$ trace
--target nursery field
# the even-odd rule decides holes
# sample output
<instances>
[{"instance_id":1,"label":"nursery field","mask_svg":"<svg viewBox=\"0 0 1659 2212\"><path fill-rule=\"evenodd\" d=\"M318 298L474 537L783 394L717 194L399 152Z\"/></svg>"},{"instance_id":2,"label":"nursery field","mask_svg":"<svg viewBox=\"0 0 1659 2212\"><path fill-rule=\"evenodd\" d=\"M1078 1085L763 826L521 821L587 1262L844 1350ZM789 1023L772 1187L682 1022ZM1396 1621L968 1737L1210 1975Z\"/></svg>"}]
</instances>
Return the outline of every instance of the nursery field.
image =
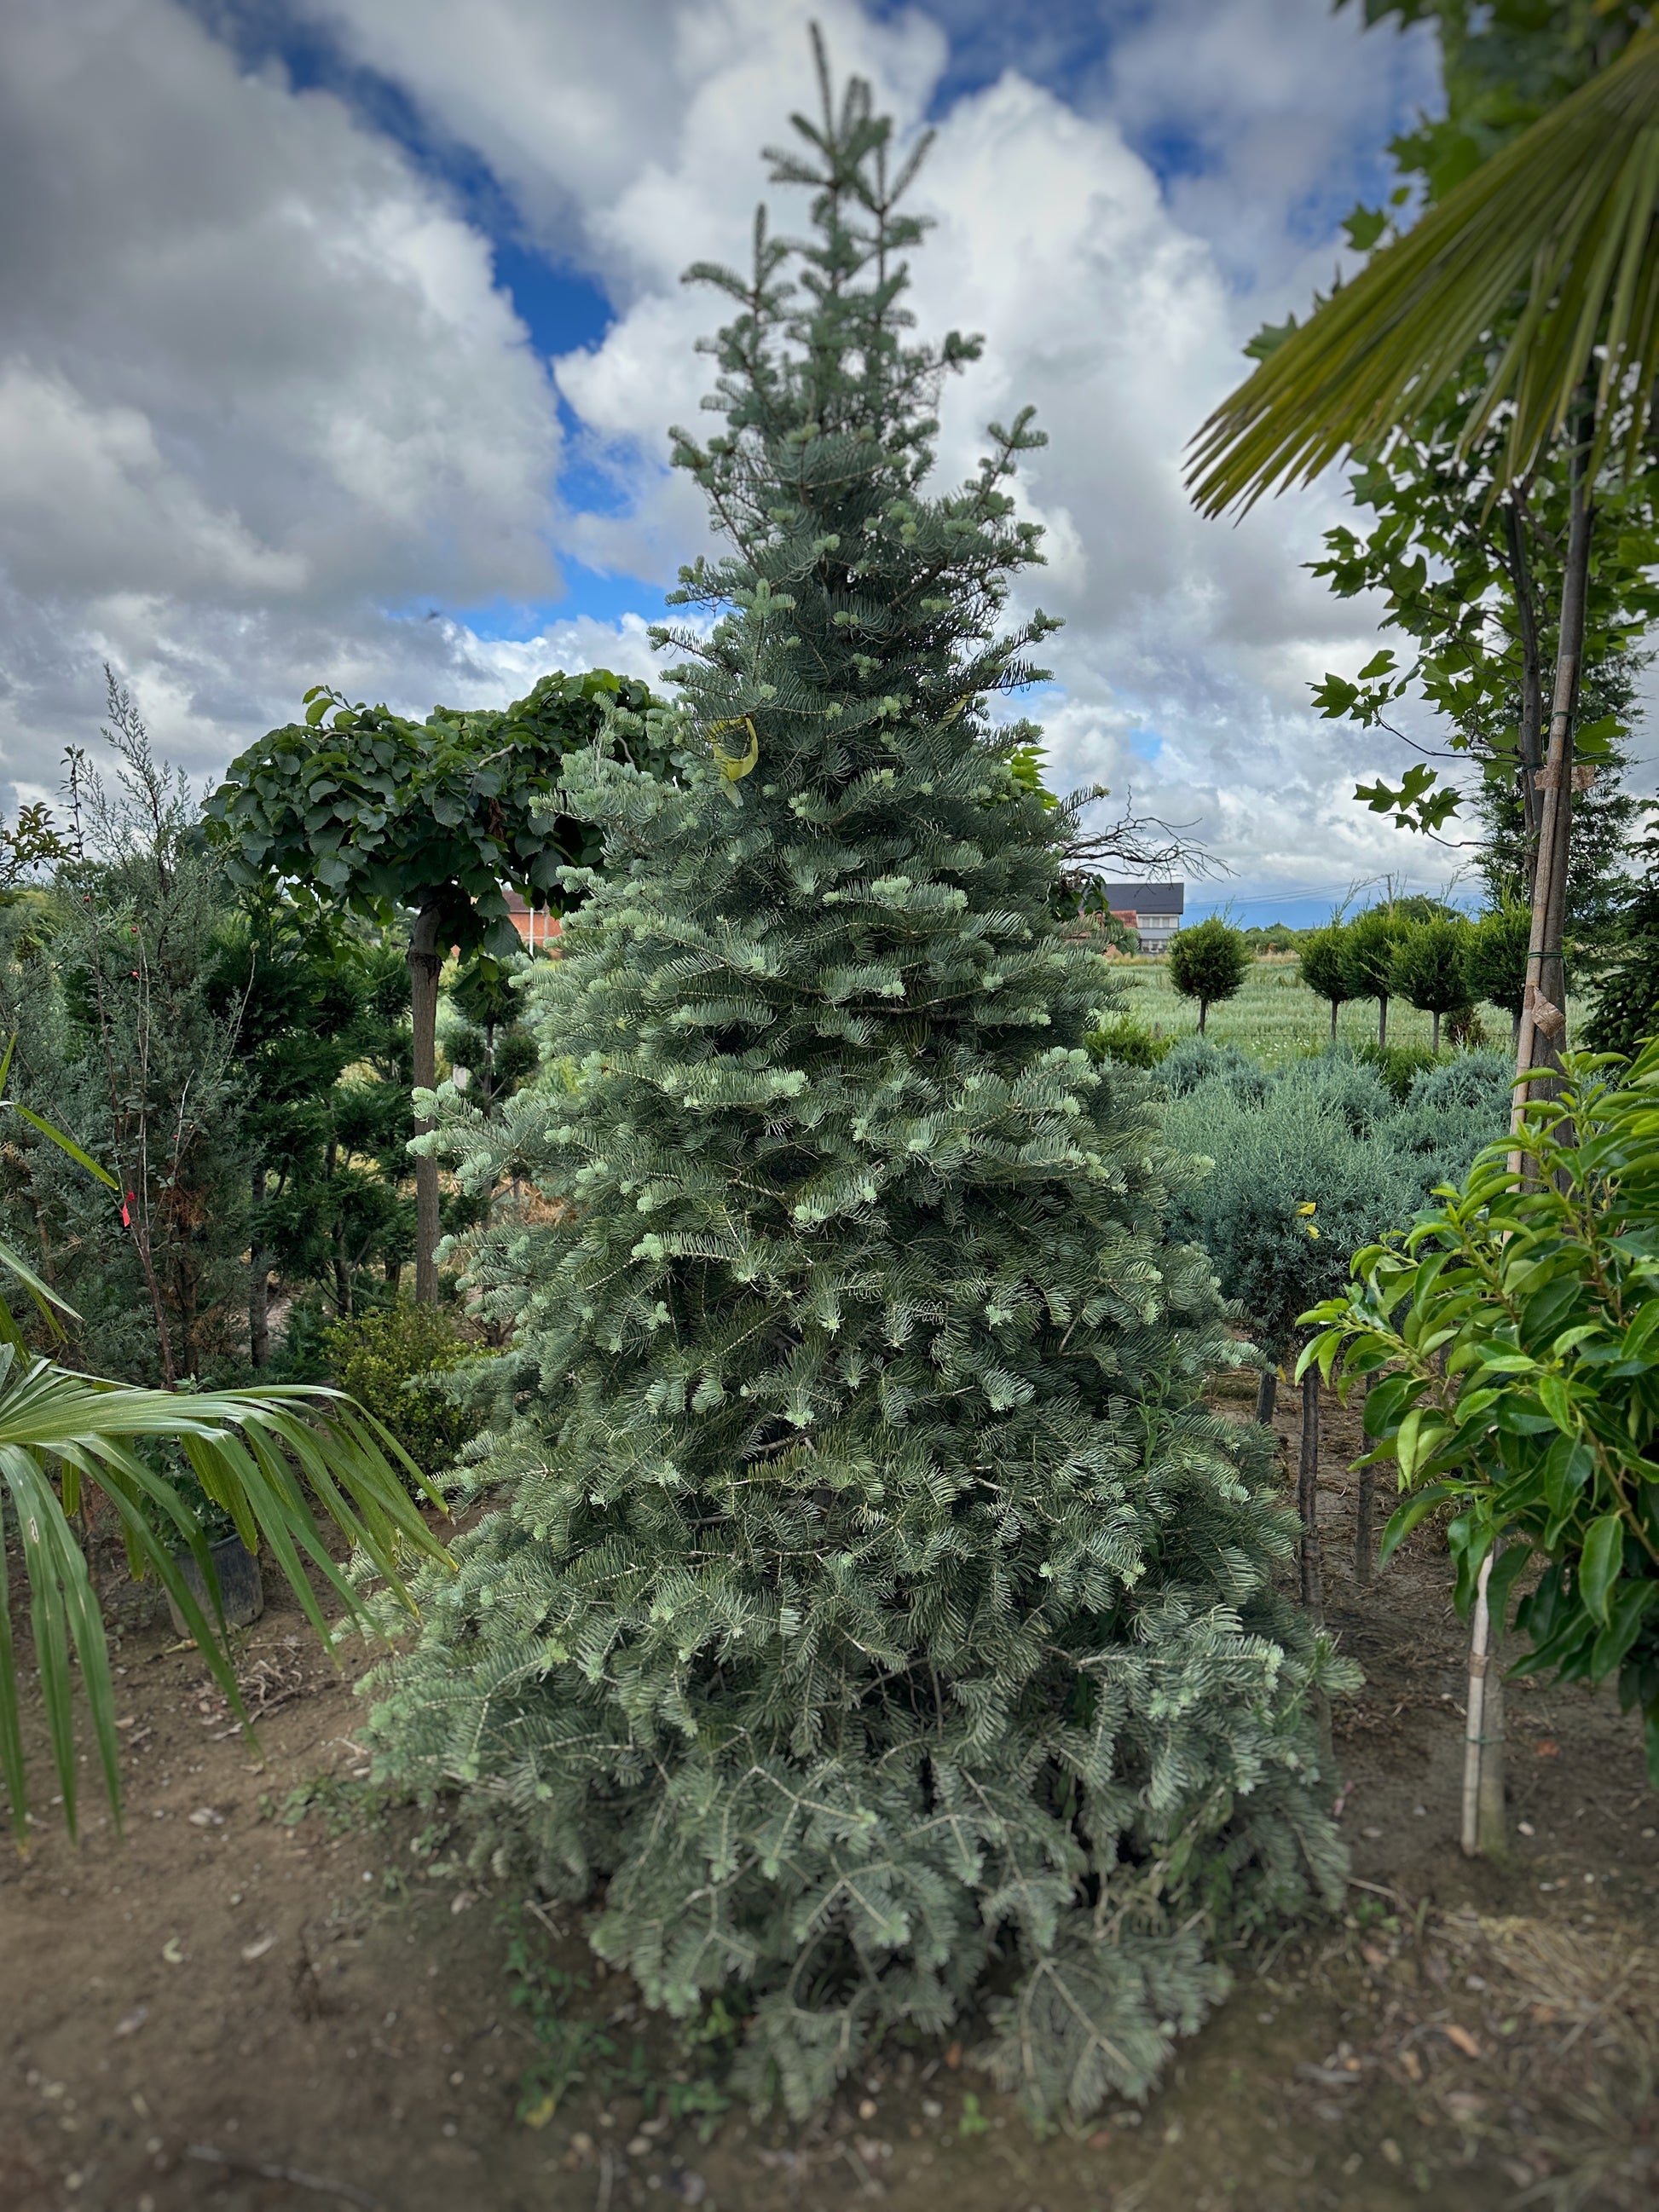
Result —
<instances>
[{"instance_id":1,"label":"nursery field","mask_svg":"<svg viewBox=\"0 0 1659 2212\"><path fill-rule=\"evenodd\" d=\"M577 1918L457 1870L442 1818L377 1795L353 1735L363 1709L313 1646L285 1593L239 1642L240 1675L259 1719L258 1756L247 1753L191 1646L180 1644L145 1592L113 1583L129 1790L126 1841L94 1810L78 1851L47 1825L31 1854L0 1868L0 2204L24 2212L281 2212L330 2203L400 2212L612 2212L681 2203L710 2212L830 2212L879 2203L905 2212L1382 2212L1393 2208L1632 2208L1653 2203L1659 2041L1659 1807L1646 1787L1637 1731L1610 1698L1526 1683L1510 1693L1510 1790L1519 1831L1512 1869L1464 1862L1455 1847L1463 1641L1446 1600L1443 1538L1426 1526L1368 1589L1351 1578L1352 1416L1328 1401L1321 1504L1332 1623L1368 1680L1334 1715L1352 1879L1346 1913L1234 1958L1235 1993L1182 2053L1146 2106L1117 2106L1083 2131L1038 2139L973 2065L973 2043L884 2046L818 2119L799 2130L725 2102L719 2049L689 2056L586 1951Z\"/></svg>"},{"instance_id":2,"label":"nursery field","mask_svg":"<svg viewBox=\"0 0 1659 2212\"><path fill-rule=\"evenodd\" d=\"M1329 1006L1303 985L1295 956L1261 957L1253 963L1237 996L1211 1007L1206 1032L1216 1044L1234 1044L1274 1067L1328 1043L1330 1031ZM1197 1007L1173 991L1167 959L1140 958L1113 964L1125 988L1123 1009L1167 1034L1184 1035L1197 1030ZM1396 1000L1389 1006L1389 1042L1427 1049L1431 1041L1431 1016ZM1373 1001L1355 1001L1339 1008L1338 1037L1350 1047L1376 1041L1378 1009ZM1478 1009L1488 1042L1507 1048L1510 1029L1509 1017L1495 1007ZM1568 1010L1575 1020L1580 1011L1575 1000Z\"/></svg>"}]
</instances>

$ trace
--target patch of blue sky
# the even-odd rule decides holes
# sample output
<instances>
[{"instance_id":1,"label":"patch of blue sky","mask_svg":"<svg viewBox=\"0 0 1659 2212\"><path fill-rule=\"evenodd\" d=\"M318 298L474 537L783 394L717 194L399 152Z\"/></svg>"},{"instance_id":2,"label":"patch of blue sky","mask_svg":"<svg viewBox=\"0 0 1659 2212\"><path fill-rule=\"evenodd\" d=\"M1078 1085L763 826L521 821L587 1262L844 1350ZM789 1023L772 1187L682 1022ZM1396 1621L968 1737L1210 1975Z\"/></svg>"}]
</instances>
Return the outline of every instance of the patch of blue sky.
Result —
<instances>
[{"instance_id":1,"label":"patch of blue sky","mask_svg":"<svg viewBox=\"0 0 1659 2212\"><path fill-rule=\"evenodd\" d=\"M463 625L480 640L521 641L541 635L559 623L584 618L615 626L629 615L652 623L683 617L684 610L669 609L662 587L630 576L607 574L566 558L560 561L561 579L565 588L558 597L532 600L493 599L479 605L418 603L401 611L401 619L447 618Z\"/></svg>"},{"instance_id":2,"label":"patch of blue sky","mask_svg":"<svg viewBox=\"0 0 1659 2212\"><path fill-rule=\"evenodd\" d=\"M933 98L932 112L935 118L948 112L958 99L987 88L1011 68L1071 100L1103 69L1109 51L1110 33L1101 0L922 0L920 11L937 22L949 40L949 58ZM915 0L865 0L870 14L879 21L910 13ZM1115 11L1121 16L1132 12L1119 6Z\"/></svg>"},{"instance_id":3,"label":"patch of blue sky","mask_svg":"<svg viewBox=\"0 0 1659 2212\"><path fill-rule=\"evenodd\" d=\"M613 520L631 514L635 507L638 456L633 452L613 457L592 435L561 394L558 407L566 441L560 465L558 484L561 503L569 512Z\"/></svg>"},{"instance_id":4,"label":"patch of blue sky","mask_svg":"<svg viewBox=\"0 0 1659 2212\"><path fill-rule=\"evenodd\" d=\"M958 100L993 84L1007 70L1015 70L1083 113L1112 105L1114 50L1153 19L1159 0L919 0L920 10L938 23L949 41L949 57L933 97L931 114L937 120ZM1289 238L1298 246L1324 243L1356 203L1381 204L1395 180L1386 146L1359 142L1290 204L1283 216ZM1226 162L1212 117L1207 130L1161 104L1146 112L1125 112L1117 118L1129 142L1167 191L1214 173ZM1401 84L1396 124L1403 128L1432 92L1429 70L1411 94ZM918 0L865 0L873 15L889 19L908 10ZM1386 66L1374 47L1374 64Z\"/></svg>"},{"instance_id":5,"label":"patch of blue sky","mask_svg":"<svg viewBox=\"0 0 1659 2212\"><path fill-rule=\"evenodd\" d=\"M983 710L986 719L994 726L1022 720L1041 720L1063 706L1067 697L1064 686L1051 679L1045 678L1027 684L1012 692L988 694Z\"/></svg>"},{"instance_id":6,"label":"patch of blue sky","mask_svg":"<svg viewBox=\"0 0 1659 2212\"><path fill-rule=\"evenodd\" d=\"M1184 922L1188 928L1215 915L1236 927L1259 928L1281 922L1299 929L1327 924L1347 896L1346 884L1325 892L1297 896L1225 895L1223 887L1188 884Z\"/></svg>"},{"instance_id":7,"label":"patch of blue sky","mask_svg":"<svg viewBox=\"0 0 1659 2212\"><path fill-rule=\"evenodd\" d=\"M1155 763L1164 750L1164 740L1155 732L1146 727L1136 727L1129 732L1129 744L1136 757L1148 763Z\"/></svg>"},{"instance_id":8,"label":"patch of blue sky","mask_svg":"<svg viewBox=\"0 0 1659 2212\"><path fill-rule=\"evenodd\" d=\"M556 264L546 255L510 236L491 235L491 245L495 282L509 296L537 353L546 358L599 345L614 319L611 304L599 286L586 275Z\"/></svg>"}]
</instances>

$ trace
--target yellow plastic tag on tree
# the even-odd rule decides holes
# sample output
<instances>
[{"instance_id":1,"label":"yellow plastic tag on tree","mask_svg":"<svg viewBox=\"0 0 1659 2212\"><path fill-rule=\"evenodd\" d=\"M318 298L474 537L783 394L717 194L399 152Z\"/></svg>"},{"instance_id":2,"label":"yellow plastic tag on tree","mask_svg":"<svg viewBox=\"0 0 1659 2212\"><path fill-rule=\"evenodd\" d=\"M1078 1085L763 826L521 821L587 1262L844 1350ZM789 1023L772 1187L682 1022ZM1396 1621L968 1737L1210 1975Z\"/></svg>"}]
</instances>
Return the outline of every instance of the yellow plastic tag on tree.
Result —
<instances>
[{"instance_id":1,"label":"yellow plastic tag on tree","mask_svg":"<svg viewBox=\"0 0 1659 2212\"><path fill-rule=\"evenodd\" d=\"M759 754L758 736L751 719L744 716L724 720L712 725L708 732L714 758L726 781L734 782L746 776L757 764ZM719 732L727 728L746 729L749 739L747 751L740 755L726 753L716 740Z\"/></svg>"}]
</instances>

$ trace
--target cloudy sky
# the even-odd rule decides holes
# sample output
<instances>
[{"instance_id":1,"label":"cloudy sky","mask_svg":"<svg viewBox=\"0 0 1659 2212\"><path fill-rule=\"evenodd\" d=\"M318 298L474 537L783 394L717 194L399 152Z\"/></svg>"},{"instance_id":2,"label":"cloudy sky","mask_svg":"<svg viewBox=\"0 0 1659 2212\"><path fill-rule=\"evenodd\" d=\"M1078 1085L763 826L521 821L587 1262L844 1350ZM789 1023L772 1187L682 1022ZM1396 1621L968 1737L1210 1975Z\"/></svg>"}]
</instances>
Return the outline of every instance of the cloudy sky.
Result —
<instances>
[{"instance_id":1,"label":"cloudy sky","mask_svg":"<svg viewBox=\"0 0 1659 2212\"><path fill-rule=\"evenodd\" d=\"M1352 804L1355 774L1401 764L1310 713L1309 681L1369 657L1375 630L1303 571L1342 502L1338 482L1229 527L1193 517L1179 476L1185 441L1241 372L1240 343L1331 276L1344 213L1384 181L1389 135L1435 95L1429 35L1363 30L1361 9L1314 0L8 0L0 123L0 755L9 798L52 795L65 744L95 744L105 659L131 683L161 749L204 777L322 679L407 710L510 698L550 665L651 669L646 625L706 529L697 495L665 469L668 424L696 420L714 302L678 280L695 257L740 260L765 170L758 152L811 97L805 22L822 21L838 65L870 74L903 132L938 126L920 197L939 222L915 270L923 325L982 331L986 357L949 395L940 466L965 474L983 421L1032 402L1052 441L1027 472L1024 496L1050 532L1035 597L1064 618L1041 712L1064 784L1096 778L1197 830L1228 864L1239 915L1308 920L1355 881L1389 870L1440 884L1447 860Z\"/></svg>"}]
</instances>

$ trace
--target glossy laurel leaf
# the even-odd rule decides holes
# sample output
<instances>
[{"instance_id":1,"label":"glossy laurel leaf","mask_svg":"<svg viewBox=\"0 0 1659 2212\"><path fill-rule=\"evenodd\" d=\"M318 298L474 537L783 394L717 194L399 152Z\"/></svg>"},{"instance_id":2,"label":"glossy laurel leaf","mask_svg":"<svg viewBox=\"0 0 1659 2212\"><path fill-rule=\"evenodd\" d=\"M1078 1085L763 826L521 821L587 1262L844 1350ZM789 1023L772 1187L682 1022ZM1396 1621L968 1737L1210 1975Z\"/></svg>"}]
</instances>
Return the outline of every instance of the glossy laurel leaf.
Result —
<instances>
[{"instance_id":1,"label":"glossy laurel leaf","mask_svg":"<svg viewBox=\"0 0 1659 2212\"><path fill-rule=\"evenodd\" d=\"M1405 1498L1384 1539L1385 1555L1437 1504L1455 1502L1463 1508L1454 1525L1460 1599L1468 1595L1481 1559L1498 1548L1504 1589L1528 1557L1543 1555L1544 1575L1516 1610L1516 1625L1531 1641L1522 1668L1593 1682L1617 1674L1623 1702L1643 1709L1655 1782L1659 1784L1659 1364L1650 1354L1659 1328L1659 1040L1629 1061L1610 1055L1569 1055L1566 1083L1555 1102L1529 1108L1519 1156L1497 1145L1403 1237L1358 1255L1349 1289L1303 1317L1316 1332L1303 1358L1346 1380L1385 1370L1367 1393L1364 1425L1376 1458L1395 1460Z\"/></svg>"}]
</instances>

